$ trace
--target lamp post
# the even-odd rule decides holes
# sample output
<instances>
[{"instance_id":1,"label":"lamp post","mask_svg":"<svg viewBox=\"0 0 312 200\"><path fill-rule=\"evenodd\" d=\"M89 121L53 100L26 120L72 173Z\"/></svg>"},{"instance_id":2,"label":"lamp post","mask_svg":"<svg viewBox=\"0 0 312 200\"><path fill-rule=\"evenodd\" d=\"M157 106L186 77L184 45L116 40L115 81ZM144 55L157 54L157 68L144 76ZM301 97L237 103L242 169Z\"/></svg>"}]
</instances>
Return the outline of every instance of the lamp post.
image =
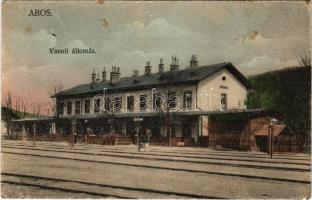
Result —
<instances>
[{"instance_id":1,"label":"lamp post","mask_svg":"<svg viewBox=\"0 0 312 200\"><path fill-rule=\"evenodd\" d=\"M269 127L269 136L268 134L269 140L269 149L268 147L269 151L268 152L270 156L270 158L272 158L274 149L274 138L273 127L277 124L278 120L274 118L272 118L271 120L270 118Z\"/></svg>"},{"instance_id":2,"label":"lamp post","mask_svg":"<svg viewBox=\"0 0 312 200\"><path fill-rule=\"evenodd\" d=\"M85 143L87 146L88 142L89 133L90 131L88 125L87 127L88 121L86 118L85 121L84 119L86 129L85 136Z\"/></svg>"},{"instance_id":3,"label":"lamp post","mask_svg":"<svg viewBox=\"0 0 312 200\"><path fill-rule=\"evenodd\" d=\"M137 138L138 151L140 151L141 146L140 145L139 130L140 132L140 122L143 121L143 118L138 117L134 117L133 120L134 121L136 125L135 130Z\"/></svg>"},{"instance_id":4,"label":"lamp post","mask_svg":"<svg viewBox=\"0 0 312 200\"><path fill-rule=\"evenodd\" d=\"M74 145L74 137L75 129L76 121L74 118L71 122L72 126L72 131L71 135L70 144L71 149L73 149Z\"/></svg>"}]
</instances>

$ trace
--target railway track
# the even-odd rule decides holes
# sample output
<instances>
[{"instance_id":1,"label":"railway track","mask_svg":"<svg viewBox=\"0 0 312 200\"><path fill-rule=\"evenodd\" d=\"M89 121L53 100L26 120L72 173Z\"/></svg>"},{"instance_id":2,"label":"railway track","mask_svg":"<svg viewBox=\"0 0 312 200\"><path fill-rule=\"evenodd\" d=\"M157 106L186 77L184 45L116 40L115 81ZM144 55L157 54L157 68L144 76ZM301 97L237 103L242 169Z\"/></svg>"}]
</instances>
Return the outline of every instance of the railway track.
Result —
<instances>
[{"instance_id":1,"label":"railway track","mask_svg":"<svg viewBox=\"0 0 312 200\"><path fill-rule=\"evenodd\" d=\"M158 155L167 155L178 154L184 156L192 156L190 157L199 156L216 156L221 157L220 160L223 157L228 157L230 156L235 158L233 159L240 158L263 159L267 159L269 158L266 154L254 152L248 152L248 154L245 153L247 152L234 152L218 150L219 151L213 151L209 152L201 150L185 150L181 151L177 150L161 150L153 148L149 148L149 152L154 153L161 153ZM111 150L112 148L109 146L93 146L91 147L80 144L79 145L75 145L75 150L83 150L96 149L106 151L114 151L124 153L126 149L127 150L132 150L135 148L127 147L119 148L121 147L115 147ZM285 154L275 153L274 155L275 159L283 160L302 161L306 161L311 162L311 159L306 156L289 154ZM58 149L68 149L70 148L63 145L59 145L59 144L54 145L43 143L41 143L40 146L48 147ZM25 145L25 143L14 143L13 145L16 146L25 146L34 147L31 145ZM4 145L11 145L13 144L6 143L8 144L1 144ZM127 153L130 151L126 151Z\"/></svg>"},{"instance_id":2,"label":"railway track","mask_svg":"<svg viewBox=\"0 0 312 200\"><path fill-rule=\"evenodd\" d=\"M28 156L45 158L54 159L69 160L74 161L78 161L92 163L99 163L113 165L127 166L139 168L146 168L162 170L178 171L185 172L196 173L201 174L216 175L232 177L242 178L254 180L259 180L283 182L293 183L306 184L310 184L311 182L306 180L290 179L272 177L258 176L242 174L231 173L227 173L214 171L196 170L190 169L170 167L156 166L151 165L137 164L121 162L100 161L98 160L84 159L68 157L56 156L47 155L43 155L27 153L12 152L4 151L2 149L2 153L6 154L10 154Z\"/></svg>"},{"instance_id":3,"label":"railway track","mask_svg":"<svg viewBox=\"0 0 312 200\"><path fill-rule=\"evenodd\" d=\"M221 158L216 156L216 155L212 156L208 155L200 156L196 155L192 156L188 155L175 155L169 154L157 153L143 152L145 153L133 152L120 151L112 150L106 150L100 149L100 152L104 152L103 153L102 155L108 155L104 153L112 153L119 154L125 153L123 154L125 154L145 156L155 156L160 157L183 158L187 159L189 158L193 159L208 160L232 161L238 161L255 163L259 163L280 164L290 164L306 166L310 166L312 164L305 162L288 162L276 160L269 160L268 158L264 160L256 160L253 158L242 158L244 159L238 158ZM69 150L69 148L63 147L46 146L38 148L30 145L13 145L9 146L7 145L3 145L3 147L7 148L14 147L19 148L40 149L49 149L64 150L62 151ZM88 152L81 152L86 150L88 149L78 148L74 150L79 150L76 152L88 154ZM72 152L70 151L66 151L67 152Z\"/></svg>"},{"instance_id":4,"label":"railway track","mask_svg":"<svg viewBox=\"0 0 312 200\"><path fill-rule=\"evenodd\" d=\"M102 156L115 157L131 159L135 159L152 160L158 161L179 162L190 163L205 164L220 165L227 166L242 167L247 168L264 169L279 170L290 171L305 172L309 172L311 168L303 168L287 167L273 166L255 165L251 164L229 163L225 163L209 161L184 160L174 159L162 158L150 157L136 156L124 155L120 155L114 154L116 155L101 153L92 153L76 151L58 150L52 149L36 148L20 147L2 146L2 148L13 149L33 150L49 152L67 153L72 154L81 154L85 155ZM4 151L2 150L2 152L6 152Z\"/></svg>"},{"instance_id":5,"label":"railway track","mask_svg":"<svg viewBox=\"0 0 312 200\"><path fill-rule=\"evenodd\" d=\"M124 199L145 198L190 198L213 199L224 199L224 197L219 197L206 195L202 195L187 193L183 193L171 191L165 191L142 188L129 187L97 183L74 180L56 178L39 176L31 175L2 172L1 175L2 180L1 183L3 184L18 185L24 186L41 188L41 189L57 191L75 193L81 193L89 195L96 196L104 198L120 198Z\"/></svg>"}]
</instances>

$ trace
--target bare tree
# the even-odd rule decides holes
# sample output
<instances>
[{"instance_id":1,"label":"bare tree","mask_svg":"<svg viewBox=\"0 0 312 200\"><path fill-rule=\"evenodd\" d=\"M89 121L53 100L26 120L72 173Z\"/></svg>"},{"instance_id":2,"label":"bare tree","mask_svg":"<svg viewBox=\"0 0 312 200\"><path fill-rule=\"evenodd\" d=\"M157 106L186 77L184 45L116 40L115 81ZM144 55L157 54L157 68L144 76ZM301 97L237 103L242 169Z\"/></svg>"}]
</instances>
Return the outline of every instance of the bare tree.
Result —
<instances>
[{"instance_id":1,"label":"bare tree","mask_svg":"<svg viewBox=\"0 0 312 200\"><path fill-rule=\"evenodd\" d=\"M27 97L23 97L25 98L22 98L21 103L21 118L25 118L26 116L27 111L28 113L29 105L29 101Z\"/></svg>"},{"instance_id":2,"label":"bare tree","mask_svg":"<svg viewBox=\"0 0 312 200\"><path fill-rule=\"evenodd\" d=\"M52 96L63 91L64 87L62 83L63 82L60 82L56 84L53 84L49 91L49 95ZM57 109L57 98L52 98L52 101L49 102L50 107L51 111L51 114L56 117L58 117L58 113L56 109Z\"/></svg>"},{"instance_id":3,"label":"bare tree","mask_svg":"<svg viewBox=\"0 0 312 200\"><path fill-rule=\"evenodd\" d=\"M33 113L35 117L39 117L41 113L42 105L39 103L32 103L32 113Z\"/></svg>"},{"instance_id":4,"label":"bare tree","mask_svg":"<svg viewBox=\"0 0 312 200\"><path fill-rule=\"evenodd\" d=\"M164 99L163 105L158 110L158 112L166 128L167 132L168 140L169 138L168 145L172 147L172 126L176 121L176 112L177 110L175 109L177 105L176 106L177 97L175 93L176 90L175 85L177 76L174 71L170 71L163 75L163 78L167 80L167 85L161 89L161 93L162 99ZM153 104L155 103L154 101Z\"/></svg>"},{"instance_id":5,"label":"bare tree","mask_svg":"<svg viewBox=\"0 0 312 200\"><path fill-rule=\"evenodd\" d=\"M307 67L311 67L311 55L310 51L306 51L306 52L299 55L298 61L301 66Z\"/></svg>"},{"instance_id":6,"label":"bare tree","mask_svg":"<svg viewBox=\"0 0 312 200\"><path fill-rule=\"evenodd\" d=\"M21 114L20 110L21 112L21 97L17 96L15 98L14 106L13 111L14 109L18 117L22 117L19 115Z\"/></svg>"},{"instance_id":7,"label":"bare tree","mask_svg":"<svg viewBox=\"0 0 312 200\"><path fill-rule=\"evenodd\" d=\"M7 96L4 101L4 104L6 108L7 109L6 114L3 115L4 120L7 131L7 135L10 136L10 132L12 119L13 110L12 109L12 95L9 91L7 94Z\"/></svg>"}]
</instances>

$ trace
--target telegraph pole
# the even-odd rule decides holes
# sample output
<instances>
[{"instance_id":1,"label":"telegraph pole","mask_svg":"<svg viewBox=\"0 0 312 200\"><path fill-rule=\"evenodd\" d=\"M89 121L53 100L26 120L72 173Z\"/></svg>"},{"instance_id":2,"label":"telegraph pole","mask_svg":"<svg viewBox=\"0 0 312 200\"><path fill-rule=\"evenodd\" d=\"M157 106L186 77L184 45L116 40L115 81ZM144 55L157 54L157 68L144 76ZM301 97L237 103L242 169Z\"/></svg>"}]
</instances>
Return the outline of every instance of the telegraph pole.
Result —
<instances>
[{"instance_id":1,"label":"telegraph pole","mask_svg":"<svg viewBox=\"0 0 312 200\"><path fill-rule=\"evenodd\" d=\"M74 145L74 137L75 129L76 121L74 120L72 120L72 128L70 140L70 148L73 149Z\"/></svg>"},{"instance_id":2,"label":"telegraph pole","mask_svg":"<svg viewBox=\"0 0 312 200\"><path fill-rule=\"evenodd\" d=\"M36 125L34 122L33 127L33 146L37 145L36 144L35 142L36 138Z\"/></svg>"}]
</instances>

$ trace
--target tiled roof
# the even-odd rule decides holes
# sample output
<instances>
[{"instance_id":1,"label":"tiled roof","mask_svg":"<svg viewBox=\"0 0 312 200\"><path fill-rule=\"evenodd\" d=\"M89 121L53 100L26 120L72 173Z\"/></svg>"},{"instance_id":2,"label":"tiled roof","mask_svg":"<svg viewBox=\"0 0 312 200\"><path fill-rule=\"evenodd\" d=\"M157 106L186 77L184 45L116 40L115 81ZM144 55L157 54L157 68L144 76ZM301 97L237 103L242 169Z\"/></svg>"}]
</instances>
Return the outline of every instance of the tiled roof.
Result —
<instances>
[{"instance_id":1,"label":"tiled roof","mask_svg":"<svg viewBox=\"0 0 312 200\"><path fill-rule=\"evenodd\" d=\"M128 77L122 78L114 84L111 84L110 81L101 81L93 83L82 84L69 89L63 91L51 97L64 96L71 96L84 94L91 93L96 93L104 90L102 89L107 87L107 90L127 90L136 89L151 88L156 86L165 85L172 82L175 84L184 83L197 82L212 75L217 72L223 69L227 69L248 89L251 87L250 82L230 63L221 63L217 64L209 65L192 68L188 68L171 72L155 73L148 75L143 75L132 77Z\"/></svg>"},{"instance_id":2,"label":"tiled roof","mask_svg":"<svg viewBox=\"0 0 312 200\"><path fill-rule=\"evenodd\" d=\"M263 125L263 126L255 131L255 135L258 136L268 136L269 132L269 125ZM272 127L274 135L275 136L276 136L280 135L283 131L285 129L286 125L276 125Z\"/></svg>"}]
</instances>

